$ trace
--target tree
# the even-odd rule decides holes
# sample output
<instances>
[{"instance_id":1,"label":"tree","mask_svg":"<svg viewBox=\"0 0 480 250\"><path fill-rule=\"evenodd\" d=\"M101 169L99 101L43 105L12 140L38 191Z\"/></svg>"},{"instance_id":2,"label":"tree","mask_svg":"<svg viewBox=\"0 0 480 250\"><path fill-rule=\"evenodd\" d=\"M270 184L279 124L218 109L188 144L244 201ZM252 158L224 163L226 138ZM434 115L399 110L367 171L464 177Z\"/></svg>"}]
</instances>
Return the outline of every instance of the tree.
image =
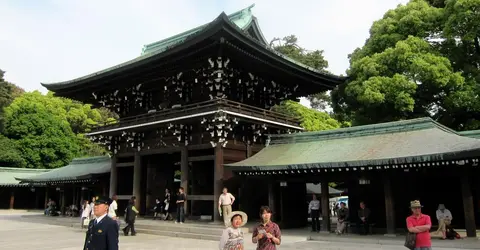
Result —
<instances>
[{"instance_id":1,"label":"tree","mask_svg":"<svg viewBox=\"0 0 480 250\"><path fill-rule=\"evenodd\" d=\"M2 135L0 135L0 148L3 150L0 150L0 166L3 167L14 167L23 168L27 165L25 160L23 159L18 147L14 141Z\"/></svg>"},{"instance_id":2,"label":"tree","mask_svg":"<svg viewBox=\"0 0 480 250\"><path fill-rule=\"evenodd\" d=\"M298 117L301 121L301 126L307 131L316 131L334 129L339 128L341 124L333 118L327 113L312 109L306 107L297 102L288 100L283 102L282 105L278 105L273 108L274 111L285 114L292 117Z\"/></svg>"},{"instance_id":3,"label":"tree","mask_svg":"<svg viewBox=\"0 0 480 250\"><path fill-rule=\"evenodd\" d=\"M324 58L323 54L324 50L319 50L309 51L299 46L297 37L295 35L291 35L283 38L275 38L270 42L270 46L275 50L280 53L296 61L317 70L329 73L325 70L328 66L328 61ZM330 95L326 92L320 92L306 97L310 102L312 108L325 111L324 110L331 105L331 100Z\"/></svg>"},{"instance_id":4,"label":"tree","mask_svg":"<svg viewBox=\"0 0 480 250\"><path fill-rule=\"evenodd\" d=\"M4 80L4 74L5 72L0 69L0 134L3 130L3 109L9 105L14 99L24 93L24 90L13 84L8 82Z\"/></svg>"},{"instance_id":5,"label":"tree","mask_svg":"<svg viewBox=\"0 0 480 250\"><path fill-rule=\"evenodd\" d=\"M479 62L478 57L479 53L475 50L476 32L478 32L479 18L474 6L480 6L480 0L428 0L411 0L407 5L400 5L395 9L387 12L382 19L374 22L370 30L370 36L363 47L355 50L350 56L349 82L337 88L332 94L334 112L343 119L351 119L354 124L366 124L429 116L452 128L461 130L479 128L480 101L476 97L478 93Z\"/></svg>"}]
</instances>

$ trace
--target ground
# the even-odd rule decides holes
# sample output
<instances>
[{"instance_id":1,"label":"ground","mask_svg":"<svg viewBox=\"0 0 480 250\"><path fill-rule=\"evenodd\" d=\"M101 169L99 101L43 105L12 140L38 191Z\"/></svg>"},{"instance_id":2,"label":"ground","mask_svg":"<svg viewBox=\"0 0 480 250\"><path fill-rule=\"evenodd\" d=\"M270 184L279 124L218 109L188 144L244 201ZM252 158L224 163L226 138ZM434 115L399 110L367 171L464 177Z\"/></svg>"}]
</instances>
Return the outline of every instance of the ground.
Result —
<instances>
[{"instance_id":1,"label":"ground","mask_svg":"<svg viewBox=\"0 0 480 250\"><path fill-rule=\"evenodd\" d=\"M64 250L76 250L81 249L86 234L79 229L70 228L61 226L46 225L20 220L19 215L0 215L0 236L0 245L2 250L30 249L35 250L49 249ZM164 250L175 249L175 250L188 249L208 250L217 249L218 242L187 239L174 238L150 235L140 235L133 237L120 236L120 249L125 250L153 250L160 249ZM383 250L400 250L407 249L400 245L394 246L365 244L346 242L332 242L310 241L302 240L303 238L286 236L280 249L283 250L319 249L317 250L352 250L356 249ZM256 246L247 241L245 250L254 250ZM434 250L452 250L452 248L441 248L435 247Z\"/></svg>"}]
</instances>

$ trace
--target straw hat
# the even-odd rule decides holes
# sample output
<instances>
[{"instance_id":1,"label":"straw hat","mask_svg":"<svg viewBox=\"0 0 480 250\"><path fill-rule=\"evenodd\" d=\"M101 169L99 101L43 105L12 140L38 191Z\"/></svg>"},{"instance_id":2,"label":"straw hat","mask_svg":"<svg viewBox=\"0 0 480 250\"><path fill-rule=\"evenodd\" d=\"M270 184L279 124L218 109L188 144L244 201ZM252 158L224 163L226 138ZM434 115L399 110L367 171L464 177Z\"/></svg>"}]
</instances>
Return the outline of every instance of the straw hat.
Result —
<instances>
[{"instance_id":1,"label":"straw hat","mask_svg":"<svg viewBox=\"0 0 480 250\"><path fill-rule=\"evenodd\" d=\"M241 223L240 227L242 227L247 223L248 219L248 218L247 214L241 211L233 211L229 216L228 221L228 225L226 226L231 226L232 224L232 218L237 215L240 215L242 219L242 223Z\"/></svg>"},{"instance_id":2,"label":"straw hat","mask_svg":"<svg viewBox=\"0 0 480 250\"><path fill-rule=\"evenodd\" d=\"M446 209L445 205L443 204L439 204L438 208L439 210Z\"/></svg>"},{"instance_id":3,"label":"straw hat","mask_svg":"<svg viewBox=\"0 0 480 250\"><path fill-rule=\"evenodd\" d=\"M420 202L419 200L413 200L415 201L411 201L410 204L410 208L419 208L423 207Z\"/></svg>"}]
</instances>

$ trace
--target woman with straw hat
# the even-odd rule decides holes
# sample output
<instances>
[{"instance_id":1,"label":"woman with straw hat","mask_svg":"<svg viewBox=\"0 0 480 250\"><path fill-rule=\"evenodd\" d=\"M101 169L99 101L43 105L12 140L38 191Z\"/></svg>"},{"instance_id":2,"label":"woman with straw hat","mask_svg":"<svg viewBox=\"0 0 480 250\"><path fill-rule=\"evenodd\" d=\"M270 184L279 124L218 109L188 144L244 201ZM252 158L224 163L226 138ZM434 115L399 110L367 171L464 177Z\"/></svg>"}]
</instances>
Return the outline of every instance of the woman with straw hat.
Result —
<instances>
[{"instance_id":1,"label":"woman with straw hat","mask_svg":"<svg viewBox=\"0 0 480 250\"><path fill-rule=\"evenodd\" d=\"M248 216L244 212L238 211L234 211L229 215L229 219L227 221L228 224L226 229L224 229L219 245L219 250L244 250L244 240L243 231L240 229L248 222Z\"/></svg>"}]
</instances>

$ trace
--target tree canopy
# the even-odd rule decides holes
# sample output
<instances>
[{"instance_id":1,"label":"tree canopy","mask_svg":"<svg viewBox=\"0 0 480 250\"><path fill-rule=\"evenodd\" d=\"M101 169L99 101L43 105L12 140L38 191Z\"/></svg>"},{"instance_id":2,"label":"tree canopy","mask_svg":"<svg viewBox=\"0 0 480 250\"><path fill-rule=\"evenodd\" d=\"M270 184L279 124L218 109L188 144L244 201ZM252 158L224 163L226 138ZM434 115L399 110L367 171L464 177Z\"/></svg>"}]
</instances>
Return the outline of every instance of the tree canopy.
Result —
<instances>
[{"instance_id":1,"label":"tree canopy","mask_svg":"<svg viewBox=\"0 0 480 250\"><path fill-rule=\"evenodd\" d=\"M478 97L480 74L480 49L478 28L480 24L480 0L411 0L407 5L400 5L395 9L388 11L383 18L375 22L370 29L370 36L363 47L357 49L350 55L349 82L337 88L332 94L334 112L358 125L429 116L454 129L461 130L476 129L480 127L480 101Z\"/></svg>"},{"instance_id":2,"label":"tree canopy","mask_svg":"<svg viewBox=\"0 0 480 250\"><path fill-rule=\"evenodd\" d=\"M0 133L2 132L3 128L3 121L4 123L3 116L3 112L4 108L8 106L14 99L24 93L24 90L13 84L8 82L4 79L4 74L5 72L0 69Z\"/></svg>"}]
</instances>

